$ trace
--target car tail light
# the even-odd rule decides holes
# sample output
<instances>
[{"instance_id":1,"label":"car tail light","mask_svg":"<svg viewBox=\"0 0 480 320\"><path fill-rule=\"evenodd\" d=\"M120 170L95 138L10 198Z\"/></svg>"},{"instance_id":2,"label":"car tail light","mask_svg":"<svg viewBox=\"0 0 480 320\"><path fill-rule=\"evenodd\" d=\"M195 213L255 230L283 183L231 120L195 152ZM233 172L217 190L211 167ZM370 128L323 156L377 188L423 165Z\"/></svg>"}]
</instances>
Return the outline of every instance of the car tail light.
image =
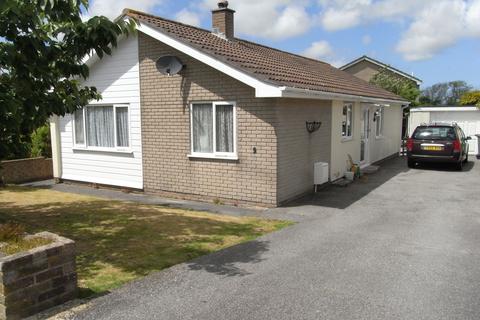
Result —
<instances>
[{"instance_id":1,"label":"car tail light","mask_svg":"<svg viewBox=\"0 0 480 320\"><path fill-rule=\"evenodd\" d=\"M413 149L414 144L414 140L411 138L410 137L407 141L406 145L407 151L412 151Z\"/></svg>"},{"instance_id":2,"label":"car tail light","mask_svg":"<svg viewBox=\"0 0 480 320\"><path fill-rule=\"evenodd\" d=\"M454 152L460 152L461 150L461 144L459 140L454 140L453 142L453 146Z\"/></svg>"}]
</instances>

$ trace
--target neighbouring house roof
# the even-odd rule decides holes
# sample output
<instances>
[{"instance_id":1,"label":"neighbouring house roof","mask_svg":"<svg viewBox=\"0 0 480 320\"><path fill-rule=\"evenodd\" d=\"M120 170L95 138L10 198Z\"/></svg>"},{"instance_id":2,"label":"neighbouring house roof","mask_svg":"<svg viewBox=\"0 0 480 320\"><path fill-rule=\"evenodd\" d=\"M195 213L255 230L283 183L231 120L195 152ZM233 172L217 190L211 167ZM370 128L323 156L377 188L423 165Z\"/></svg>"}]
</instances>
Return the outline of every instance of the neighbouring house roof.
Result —
<instances>
[{"instance_id":1,"label":"neighbouring house roof","mask_svg":"<svg viewBox=\"0 0 480 320\"><path fill-rule=\"evenodd\" d=\"M413 81L418 85L422 84L423 81L416 77L391 66L382 62L367 56L368 55L365 55L339 68L341 70L345 70L363 61L366 61L374 64L383 68L385 68L390 71L400 75Z\"/></svg>"},{"instance_id":2,"label":"neighbouring house roof","mask_svg":"<svg viewBox=\"0 0 480 320\"><path fill-rule=\"evenodd\" d=\"M281 93L271 96L286 97L295 97L309 94L319 99L338 96L338 98L358 97L406 103L405 99L353 76L326 63L268 47L236 38L232 40L228 40L210 31L166 19L130 9L124 9L124 15L135 19L141 25L137 27L140 31L163 40L171 40L170 44L175 44L180 48L192 48L197 55L202 57L213 66L218 62L229 68L224 70L234 77L238 72L239 78L243 76L252 78L261 83L276 89L280 89ZM212 57L215 61L211 61Z\"/></svg>"}]
</instances>

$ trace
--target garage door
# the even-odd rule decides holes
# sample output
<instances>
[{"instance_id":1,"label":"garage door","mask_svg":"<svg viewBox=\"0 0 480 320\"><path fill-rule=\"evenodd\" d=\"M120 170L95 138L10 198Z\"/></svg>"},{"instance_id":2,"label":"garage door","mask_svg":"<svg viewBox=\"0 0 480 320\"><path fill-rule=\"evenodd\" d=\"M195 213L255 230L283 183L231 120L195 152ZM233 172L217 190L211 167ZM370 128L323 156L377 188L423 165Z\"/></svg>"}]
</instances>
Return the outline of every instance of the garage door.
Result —
<instances>
[{"instance_id":1,"label":"garage door","mask_svg":"<svg viewBox=\"0 0 480 320\"><path fill-rule=\"evenodd\" d=\"M456 122L463 130L467 136L471 136L473 138L470 142L470 154L478 154L478 144L476 134L480 134L480 111L446 111L444 112L431 112L431 122Z\"/></svg>"}]
</instances>

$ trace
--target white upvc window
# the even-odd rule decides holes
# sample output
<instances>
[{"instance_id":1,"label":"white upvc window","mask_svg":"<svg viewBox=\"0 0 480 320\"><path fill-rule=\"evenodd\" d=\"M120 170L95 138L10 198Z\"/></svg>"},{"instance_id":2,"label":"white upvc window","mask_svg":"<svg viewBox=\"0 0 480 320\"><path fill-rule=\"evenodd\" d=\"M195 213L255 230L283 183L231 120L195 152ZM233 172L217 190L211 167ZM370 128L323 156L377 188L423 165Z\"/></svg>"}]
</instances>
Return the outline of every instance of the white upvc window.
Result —
<instances>
[{"instance_id":1,"label":"white upvc window","mask_svg":"<svg viewBox=\"0 0 480 320\"><path fill-rule=\"evenodd\" d=\"M191 152L190 157L214 158L233 159L237 159L236 132L236 104L233 102L196 102L191 104L190 108L191 134Z\"/></svg>"},{"instance_id":2,"label":"white upvc window","mask_svg":"<svg viewBox=\"0 0 480 320\"><path fill-rule=\"evenodd\" d=\"M352 139L353 135L353 103L345 103L343 107L342 116L342 137L345 141L346 140Z\"/></svg>"},{"instance_id":3,"label":"white upvc window","mask_svg":"<svg viewBox=\"0 0 480 320\"><path fill-rule=\"evenodd\" d=\"M382 106L376 110L375 114L375 128L376 138L379 138L383 136L384 126L384 107Z\"/></svg>"},{"instance_id":4,"label":"white upvc window","mask_svg":"<svg viewBox=\"0 0 480 320\"><path fill-rule=\"evenodd\" d=\"M102 151L128 151L130 147L130 125L129 106L124 104L118 105L90 105L78 110L74 112L73 130L74 144L75 148Z\"/></svg>"}]
</instances>

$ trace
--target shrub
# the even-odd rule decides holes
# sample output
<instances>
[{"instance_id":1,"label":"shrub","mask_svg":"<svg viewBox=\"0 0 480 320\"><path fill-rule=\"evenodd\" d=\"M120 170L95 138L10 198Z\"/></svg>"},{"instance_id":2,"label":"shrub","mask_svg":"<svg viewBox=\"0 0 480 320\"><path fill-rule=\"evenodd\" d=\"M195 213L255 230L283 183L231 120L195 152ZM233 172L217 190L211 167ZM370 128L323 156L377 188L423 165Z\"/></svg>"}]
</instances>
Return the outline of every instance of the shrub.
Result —
<instances>
[{"instance_id":1,"label":"shrub","mask_svg":"<svg viewBox=\"0 0 480 320\"><path fill-rule=\"evenodd\" d=\"M475 105L479 107L480 107L480 91L473 91L465 93L461 98L460 101L461 106L462 105Z\"/></svg>"},{"instance_id":2,"label":"shrub","mask_svg":"<svg viewBox=\"0 0 480 320\"><path fill-rule=\"evenodd\" d=\"M33 238L29 238L19 239L18 240L9 242L8 244L0 249L4 254L8 255L12 255L20 252L24 252L41 246L48 245L54 241L50 239L38 237Z\"/></svg>"},{"instance_id":3,"label":"shrub","mask_svg":"<svg viewBox=\"0 0 480 320\"><path fill-rule=\"evenodd\" d=\"M3 223L5 224L0 224L0 242L6 242L17 241L22 237L24 236L25 232L25 227L22 225L15 223Z\"/></svg>"},{"instance_id":4,"label":"shrub","mask_svg":"<svg viewBox=\"0 0 480 320\"><path fill-rule=\"evenodd\" d=\"M50 133L50 129L48 124L47 124L39 128L34 131L31 136L32 144L31 153L31 157L42 157L51 158L51 146Z\"/></svg>"}]
</instances>

